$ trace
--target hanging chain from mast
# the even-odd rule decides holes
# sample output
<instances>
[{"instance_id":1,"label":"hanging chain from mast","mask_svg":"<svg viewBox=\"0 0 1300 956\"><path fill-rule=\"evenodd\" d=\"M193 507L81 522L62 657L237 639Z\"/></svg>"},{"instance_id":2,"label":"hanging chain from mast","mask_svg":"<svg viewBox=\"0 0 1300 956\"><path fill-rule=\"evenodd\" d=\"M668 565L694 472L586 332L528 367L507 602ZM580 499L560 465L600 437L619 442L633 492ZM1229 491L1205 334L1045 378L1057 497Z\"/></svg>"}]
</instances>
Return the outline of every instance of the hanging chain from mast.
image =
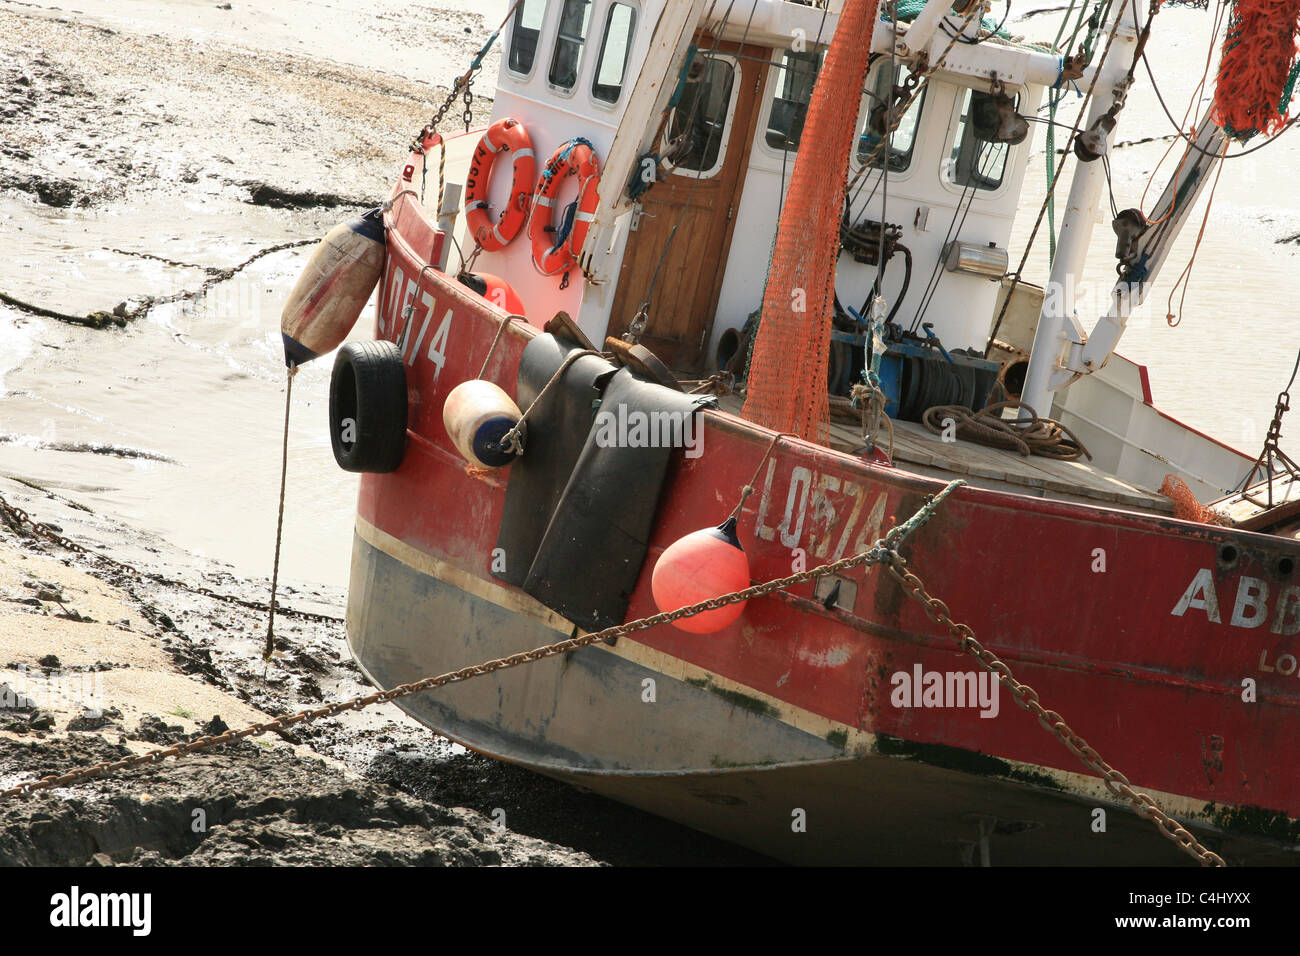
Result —
<instances>
[{"instance_id":1,"label":"hanging chain from mast","mask_svg":"<svg viewBox=\"0 0 1300 956\"><path fill-rule=\"evenodd\" d=\"M1300 370L1300 353L1298 353L1288 384L1278 395L1272 420L1261 452L1241 485L1241 496L1259 507L1274 508L1273 481L1277 476L1275 466L1280 466L1292 484L1300 479L1300 467L1280 447L1282 417L1290 408L1290 391ZM1250 478L1262 470L1265 476L1267 504L1260 502L1246 491Z\"/></svg>"},{"instance_id":2,"label":"hanging chain from mast","mask_svg":"<svg viewBox=\"0 0 1300 956\"><path fill-rule=\"evenodd\" d=\"M470 130L473 119L472 107L473 97L471 90L473 82L481 71L484 60L493 45L524 0L514 0L497 29L493 32L472 59L465 73L455 78L448 96L431 119L416 136L411 147L413 152L423 152L425 140L437 134L439 126L451 107L458 97L463 98L464 108L462 119L467 134Z\"/></svg>"}]
</instances>

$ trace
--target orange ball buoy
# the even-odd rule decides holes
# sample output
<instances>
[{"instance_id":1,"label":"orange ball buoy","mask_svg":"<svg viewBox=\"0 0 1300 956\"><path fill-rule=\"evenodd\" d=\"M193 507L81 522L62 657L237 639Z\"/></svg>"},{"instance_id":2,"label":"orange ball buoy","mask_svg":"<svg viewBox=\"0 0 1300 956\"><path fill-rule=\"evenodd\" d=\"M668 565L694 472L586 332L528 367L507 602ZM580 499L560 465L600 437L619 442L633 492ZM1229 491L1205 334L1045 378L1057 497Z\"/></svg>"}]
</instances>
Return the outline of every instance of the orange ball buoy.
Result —
<instances>
[{"instance_id":1,"label":"orange ball buoy","mask_svg":"<svg viewBox=\"0 0 1300 956\"><path fill-rule=\"evenodd\" d=\"M680 538L666 549L659 559L652 574L651 590L660 611L667 612L747 588L750 584L748 559L736 534L736 519L732 517L716 528L703 529ZM673 622L674 626L690 633L707 634L721 630L739 618L747 602L742 601L722 608L703 612Z\"/></svg>"},{"instance_id":2,"label":"orange ball buoy","mask_svg":"<svg viewBox=\"0 0 1300 956\"><path fill-rule=\"evenodd\" d=\"M460 282L507 313L514 315L524 315L524 305L521 298L511 285L501 277L485 272L478 273L464 273L458 277Z\"/></svg>"}]
</instances>

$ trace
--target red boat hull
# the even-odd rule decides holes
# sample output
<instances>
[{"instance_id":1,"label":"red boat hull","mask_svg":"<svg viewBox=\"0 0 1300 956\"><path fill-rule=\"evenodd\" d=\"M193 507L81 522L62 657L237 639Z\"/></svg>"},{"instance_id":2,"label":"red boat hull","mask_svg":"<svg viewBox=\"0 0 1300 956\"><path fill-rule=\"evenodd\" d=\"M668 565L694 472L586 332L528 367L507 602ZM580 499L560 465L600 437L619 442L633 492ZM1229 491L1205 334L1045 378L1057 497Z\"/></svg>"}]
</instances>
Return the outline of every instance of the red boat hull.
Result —
<instances>
[{"instance_id":1,"label":"red boat hull","mask_svg":"<svg viewBox=\"0 0 1300 956\"><path fill-rule=\"evenodd\" d=\"M852 610L827 610L807 585L750 601L736 624L704 637L663 625L604 645L407 699L404 706L424 723L466 744L792 860L958 862L983 835L997 834L993 862L1177 862L1184 858L1148 824L1121 808L1060 742L1003 692L997 706L938 706L900 697L900 685L924 675L980 671L883 570L868 568L847 573L840 600ZM932 593L1111 764L1231 859L1290 859L1300 832L1300 777L1287 753L1300 732L1300 582L1295 542L1124 511L967 487L957 490L903 550ZM489 572L510 473L470 475L442 425L442 401L457 383L477 376L505 314L424 264L436 238L416 204L400 199L392 212L377 335L397 341L403 305L416 305L404 344L410 396L408 449L398 471L362 477L348 619L349 641L371 680L384 687L558 640L572 625ZM864 550L886 529L909 518L943 483L800 441L786 440L774 451L741 514L739 532L757 582ZM651 547L627 612L629 621L654 613L649 576L662 550L688 532L715 525L732 509L773 435L725 412L705 411L701 457L674 456L660 500ZM534 331L514 325L503 335L484 376L513 395L518 358ZM1103 833L1093 809L1106 810Z\"/></svg>"}]
</instances>

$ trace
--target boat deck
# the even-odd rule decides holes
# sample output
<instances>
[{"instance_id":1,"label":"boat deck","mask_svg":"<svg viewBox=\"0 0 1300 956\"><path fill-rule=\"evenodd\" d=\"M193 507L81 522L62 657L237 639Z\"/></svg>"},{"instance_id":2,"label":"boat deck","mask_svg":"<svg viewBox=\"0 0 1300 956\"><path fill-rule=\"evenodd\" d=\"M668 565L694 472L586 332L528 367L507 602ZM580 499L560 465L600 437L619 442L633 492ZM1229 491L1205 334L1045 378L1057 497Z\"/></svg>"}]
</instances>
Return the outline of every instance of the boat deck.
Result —
<instances>
[{"instance_id":1,"label":"boat deck","mask_svg":"<svg viewBox=\"0 0 1300 956\"><path fill-rule=\"evenodd\" d=\"M893 460L912 472L942 479L960 477L979 487L1081 503L1100 504L1166 515L1173 513L1172 501L1154 491L1135 486L1106 473L1088 463L1086 459L1064 461L1038 456L1025 457L1013 452L960 440L944 441L917 423L894 420ZM830 447L838 451L859 455L863 447L859 427L832 421ZM720 409L738 415L744 399L738 395L728 395L720 399Z\"/></svg>"},{"instance_id":2,"label":"boat deck","mask_svg":"<svg viewBox=\"0 0 1300 956\"><path fill-rule=\"evenodd\" d=\"M1275 475L1271 497L1266 483L1258 483L1241 492L1229 495L1208 505L1231 518L1236 527L1253 531L1271 529L1269 533L1282 534L1288 537L1300 537L1300 476L1284 473Z\"/></svg>"}]
</instances>

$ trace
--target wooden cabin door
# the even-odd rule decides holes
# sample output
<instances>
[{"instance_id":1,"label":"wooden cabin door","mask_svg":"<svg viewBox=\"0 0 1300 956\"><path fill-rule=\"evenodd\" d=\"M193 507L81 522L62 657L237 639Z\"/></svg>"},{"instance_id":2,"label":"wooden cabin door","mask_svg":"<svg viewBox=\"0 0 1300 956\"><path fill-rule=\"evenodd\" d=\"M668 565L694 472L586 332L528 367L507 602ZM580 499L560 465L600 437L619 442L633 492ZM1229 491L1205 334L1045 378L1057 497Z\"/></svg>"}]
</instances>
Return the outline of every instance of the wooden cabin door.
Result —
<instances>
[{"instance_id":1,"label":"wooden cabin door","mask_svg":"<svg viewBox=\"0 0 1300 956\"><path fill-rule=\"evenodd\" d=\"M702 369L750 154L758 111L758 100L766 73L767 48L711 41L697 36L702 64L697 82L690 82L666 125L665 140L685 136L683 151L676 154L676 166L643 196L629 235L607 334L616 336L625 331L643 302L650 300L647 328L640 341L672 368L690 372Z\"/></svg>"}]
</instances>

